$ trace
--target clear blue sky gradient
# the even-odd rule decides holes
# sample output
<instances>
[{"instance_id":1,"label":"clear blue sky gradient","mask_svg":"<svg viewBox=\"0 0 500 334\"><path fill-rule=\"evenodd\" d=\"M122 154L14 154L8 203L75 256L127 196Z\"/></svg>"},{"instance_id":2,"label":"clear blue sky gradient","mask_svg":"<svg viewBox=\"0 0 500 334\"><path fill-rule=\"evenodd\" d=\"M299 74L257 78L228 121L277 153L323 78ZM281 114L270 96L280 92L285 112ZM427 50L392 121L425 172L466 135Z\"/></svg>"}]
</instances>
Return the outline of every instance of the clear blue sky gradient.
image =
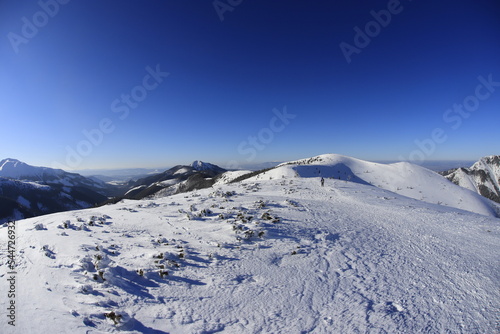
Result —
<instances>
[{"instance_id":1,"label":"clear blue sky gradient","mask_svg":"<svg viewBox=\"0 0 500 334\"><path fill-rule=\"evenodd\" d=\"M0 2L0 112L2 124L0 158L13 157L34 165L64 167L68 169L101 168L155 167L186 163L198 159L226 166L269 161L283 161L327 153L338 153L368 160L440 160L451 159L474 160L485 155L500 154L500 85L479 88L480 100L477 96L478 76L500 83L500 4L496 1L401 1L385 27L378 23L367 46L359 47L348 63L340 45L343 41L355 47L355 26L363 31L374 18L370 11L386 10L396 1L281 1L243 0L220 15L211 1L141 1L73 0L61 5L57 0L27 1L9 0ZM456 104L463 104L465 99L472 104L470 112L446 112ZM125 102L123 97L132 93L141 100ZM290 117L283 120L276 116L277 109L282 116L284 108ZM149 74L158 68L162 73L156 80ZM38 25L36 33L26 27L26 22ZM84 131L93 133L93 143L85 136ZM53 13L44 14L43 6Z\"/></svg>"}]
</instances>

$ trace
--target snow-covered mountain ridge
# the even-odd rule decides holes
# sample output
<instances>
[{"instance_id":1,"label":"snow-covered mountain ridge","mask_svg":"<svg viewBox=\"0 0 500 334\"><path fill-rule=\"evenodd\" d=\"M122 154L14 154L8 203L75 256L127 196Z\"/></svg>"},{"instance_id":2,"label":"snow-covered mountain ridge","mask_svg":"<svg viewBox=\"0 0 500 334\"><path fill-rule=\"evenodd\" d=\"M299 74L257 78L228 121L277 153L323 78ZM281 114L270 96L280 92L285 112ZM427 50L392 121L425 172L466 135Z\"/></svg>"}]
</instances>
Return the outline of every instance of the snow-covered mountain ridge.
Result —
<instances>
[{"instance_id":1,"label":"snow-covered mountain ridge","mask_svg":"<svg viewBox=\"0 0 500 334\"><path fill-rule=\"evenodd\" d=\"M62 170L43 167L32 166L15 159L5 159L0 162L0 222L15 219L21 219L55 212L78 209L87 208L106 200L109 188L103 182L84 177L78 174L66 172Z\"/></svg>"},{"instance_id":2,"label":"snow-covered mountain ridge","mask_svg":"<svg viewBox=\"0 0 500 334\"><path fill-rule=\"evenodd\" d=\"M57 212L87 208L93 206L97 203L104 201L106 197L84 188L76 187L68 187L57 185L46 185L34 182L0 178L0 223L12 220L17 220Z\"/></svg>"},{"instance_id":3,"label":"snow-covered mountain ridge","mask_svg":"<svg viewBox=\"0 0 500 334\"><path fill-rule=\"evenodd\" d=\"M196 160L190 165L177 165L161 173L149 176L130 183L130 188L125 194L123 198L128 199L142 199L148 197L161 197L171 195L180 192L190 191L196 189L206 188L211 186L217 181L217 177L227 171L216 165Z\"/></svg>"},{"instance_id":4,"label":"snow-covered mountain ridge","mask_svg":"<svg viewBox=\"0 0 500 334\"><path fill-rule=\"evenodd\" d=\"M63 328L76 333L329 333L493 333L499 330L497 311L500 307L499 271L500 219L412 199L371 185L328 178L322 188L318 178L279 177L271 180L248 180L154 200L130 201L91 209L54 214L17 222L17 316L16 333L53 333ZM12 333L7 317L2 316L0 326L5 333ZM0 226L0 242L7 243L7 229ZM5 282L6 264L1 262L1 279ZM7 297L6 284L0 284L0 293ZM1 248L0 255L6 258L6 248Z\"/></svg>"},{"instance_id":5,"label":"snow-covered mountain ridge","mask_svg":"<svg viewBox=\"0 0 500 334\"><path fill-rule=\"evenodd\" d=\"M55 169L47 167L40 167L32 166L15 159L5 159L0 162L0 177L12 179L39 182L47 184L59 184L65 186L85 186L90 188L103 190L105 187L104 183L88 178L82 176L78 174L66 172L60 169Z\"/></svg>"},{"instance_id":6,"label":"snow-covered mountain ridge","mask_svg":"<svg viewBox=\"0 0 500 334\"><path fill-rule=\"evenodd\" d=\"M470 168L460 168L447 171L442 173L447 179L460 186L475 192L500 204L500 156L489 156L482 158L471 166Z\"/></svg>"},{"instance_id":7,"label":"snow-covered mountain ridge","mask_svg":"<svg viewBox=\"0 0 500 334\"><path fill-rule=\"evenodd\" d=\"M486 215L495 216L500 215L500 206L474 192L458 186L450 182L439 174L422 167L406 162L387 164L375 163L335 154L326 154L315 157L284 163L277 166L252 178L254 180L275 179L295 177L319 177L340 179L363 184L369 184L402 195L429 203L443 205L462 209Z\"/></svg>"}]
</instances>

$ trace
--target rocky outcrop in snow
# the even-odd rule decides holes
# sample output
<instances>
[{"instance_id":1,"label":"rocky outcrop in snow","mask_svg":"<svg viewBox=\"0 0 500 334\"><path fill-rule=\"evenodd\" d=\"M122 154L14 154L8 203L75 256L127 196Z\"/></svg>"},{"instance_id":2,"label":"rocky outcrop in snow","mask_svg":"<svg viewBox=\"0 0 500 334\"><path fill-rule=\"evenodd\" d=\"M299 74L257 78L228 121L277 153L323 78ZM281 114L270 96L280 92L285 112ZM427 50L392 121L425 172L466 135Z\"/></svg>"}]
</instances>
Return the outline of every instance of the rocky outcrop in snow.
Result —
<instances>
[{"instance_id":1,"label":"rocky outcrop in snow","mask_svg":"<svg viewBox=\"0 0 500 334\"><path fill-rule=\"evenodd\" d=\"M500 155L492 156L483 157L469 168L460 168L442 172L441 174L454 183L464 188L474 191L481 195L498 203L500 203Z\"/></svg>"}]
</instances>

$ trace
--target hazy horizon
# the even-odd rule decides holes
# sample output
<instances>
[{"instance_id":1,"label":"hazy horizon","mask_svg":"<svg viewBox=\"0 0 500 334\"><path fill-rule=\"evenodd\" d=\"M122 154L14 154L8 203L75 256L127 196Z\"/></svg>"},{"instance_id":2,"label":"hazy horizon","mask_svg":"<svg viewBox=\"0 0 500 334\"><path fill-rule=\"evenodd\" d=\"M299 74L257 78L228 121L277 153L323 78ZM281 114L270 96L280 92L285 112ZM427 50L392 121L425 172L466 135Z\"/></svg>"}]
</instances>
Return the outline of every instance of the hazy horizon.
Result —
<instances>
[{"instance_id":1,"label":"hazy horizon","mask_svg":"<svg viewBox=\"0 0 500 334\"><path fill-rule=\"evenodd\" d=\"M416 163L417 165L436 171L445 171L453 168L466 167L470 167L477 160L431 160L429 161L425 161L421 163ZM146 171L157 171L162 172L171 168L175 165L170 166L148 167L120 168L98 169L89 169L73 170L69 171L85 175L96 175L100 172L104 173L104 175L110 174L112 176L113 172L126 171L132 171L136 170L139 176L141 170ZM280 161L278 162L264 162L242 165L237 169L257 170L274 166L286 161ZM400 161L374 160L372 162L387 164L396 163ZM189 165L190 161L185 163L181 163L180 165ZM223 167L221 164L213 163L216 165ZM212 163L211 161L204 161L207 162Z\"/></svg>"}]
</instances>

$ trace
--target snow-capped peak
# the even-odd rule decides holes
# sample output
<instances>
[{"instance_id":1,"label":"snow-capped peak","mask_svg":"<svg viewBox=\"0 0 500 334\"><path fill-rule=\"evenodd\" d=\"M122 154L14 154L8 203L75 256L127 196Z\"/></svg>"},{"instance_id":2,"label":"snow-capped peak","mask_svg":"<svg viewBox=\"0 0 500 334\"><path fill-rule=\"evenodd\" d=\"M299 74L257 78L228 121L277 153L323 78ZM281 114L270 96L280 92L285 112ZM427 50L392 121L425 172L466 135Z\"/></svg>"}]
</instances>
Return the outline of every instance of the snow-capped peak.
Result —
<instances>
[{"instance_id":1,"label":"snow-capped peak","mask_svg":"<svg viewBox=\"0 0 500 334\"><path fill-rule=\"evenodd\" d=\"M478 193L483 196L499 203L500 203L500 156L488 156L482 158L471 166L470 168L460 168L448 171L442 173L447 179L460 186Z\"/></svg>"},{"instance_id":2,"label":"snow-capped peak","mask_svg":"<svg viewBox=\"0 0 500 334\"><path fill-rule=\"evenodd\" d=\"M4 169L5 168L10 168L13 164L15 168L18 163L25 164L16 159L8 158L0 161L0 170Z\"/></svg>"},{"instance_id":3,"label":"snow-capped peak","mask_svg":"<svg viewBox=\"0 0 500 334\"><path fill-rule=\"evenodd\" d=\"M195 160L191 165L192 168L198 171L212 171L223 172L224 170L220 167L216 165L198 160Z\"/></svg>"},{"instance_id":4,"label":"snow-capped peak","mask_svg":"<svg viewBox=\"0 0 500 334\"><path fill-rule=\"evenodd\" d=\"M15 179L29 179L38 178L44 175L49 175L53 177L58 177L66 172L59 169L55 169L44 167L40 167L32 166L16 159L8 158L0 161L0 177Z\"/></svg>"}]
</instances>

